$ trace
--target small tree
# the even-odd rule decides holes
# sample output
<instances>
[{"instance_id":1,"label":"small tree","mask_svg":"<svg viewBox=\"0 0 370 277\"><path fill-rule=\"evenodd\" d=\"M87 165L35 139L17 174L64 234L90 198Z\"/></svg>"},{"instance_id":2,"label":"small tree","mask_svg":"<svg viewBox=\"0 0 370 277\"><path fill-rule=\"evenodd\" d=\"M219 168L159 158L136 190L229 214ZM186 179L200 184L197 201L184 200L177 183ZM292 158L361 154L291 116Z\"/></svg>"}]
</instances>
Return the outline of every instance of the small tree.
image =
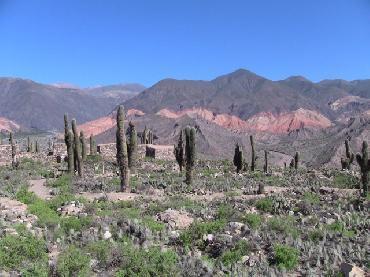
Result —
<instances>
[{"instance_id":1,"label":"small tree","mask_svg":"<svg viewBox=\"0 0 370 277\"><path fill-rule=\"evenodd\" d=\"M181 130L180 132L177 146L174 146L174 154L177 162L179 166L180 172L182 172L182 169L185 164L184 152L184 148L183 133L185 133Z\"/></svg>"},{"instance_id":2,"label":"small tree","mask_svg":"<svg viewBox=\"0 0 370 277\"><path fill-rule=\"evenodd\" d=\"M243 168L243 154L241 146L238 145L240 144L236 144L235 147L234 154L233 163L236 168L236 172L239 173Z\"/></svg>"},{"instance_id":3,"label":"small tree","mask_svg":"<svg viewBox=\"0 0 370 277\"><path fill-rule=\"evenodd\" d=\"M359 164L361 173L362 191L362 196L366 197L368 192L369 175L370 165L370 161L368 158L368 145L366 141L363 141L362 148L362 155L358 153L356 156L357 163Z\"/></svg>"},{"instance_id":4,"label":"small tree","mask_svg":"<svg viewBox=\"0 0 370 277\"><path fill-rule=\"evenodd\" d=\"M196 156L195 141L195 132L196 134L195 128L186 127L185 131L186 141L185 147L186 165L186 183L191 186L193 179L193 171L195 163Z\"/></svg>"},{"instance_id":5,"label":"small tree","mask_svg":"<svg viewBox=\"0 0 370 277\"><path fill-rule=\"evenodd\" d=\"M127 190L129 186L129 172L128 159L126 139L124 124L124 119L125 119L123 106L119 106L118 108L116 121L117 121L116 144L117 151L117 155L116 156L120 174L120 181L121 191L123 192Z\"/></svg>"}]
</instances>

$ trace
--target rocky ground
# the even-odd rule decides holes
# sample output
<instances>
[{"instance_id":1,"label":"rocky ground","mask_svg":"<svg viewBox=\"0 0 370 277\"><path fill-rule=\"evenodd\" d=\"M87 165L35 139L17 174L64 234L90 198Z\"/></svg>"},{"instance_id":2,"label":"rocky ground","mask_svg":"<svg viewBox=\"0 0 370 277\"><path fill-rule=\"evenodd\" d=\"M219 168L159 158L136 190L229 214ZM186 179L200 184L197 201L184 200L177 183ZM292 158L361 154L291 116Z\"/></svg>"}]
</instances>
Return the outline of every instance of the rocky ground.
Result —
<instances>
[{"instance_id":1,"label":"rocky ground","mask_svg":"<svg viewBox=\"0 0 370 277\"><path fill-rule=\"evenodd\" d=\"M102 160L98 157L88 157L85 167L85 176L81 178L58 173L57 165L25 159L17 171L5 166L0 167L0 276L239 276L337 276L350 271L365 275L369 268L369 198L359 197L359 175L355 172L322 169L318 171L302 169L295 173L273 167L267 175L259 171L237 174L229 161L198 161L195 173L194 184L188 187L183 181L185 174L180 174L174 162L155 160L142 160L137 174L131 177L131 192L118 193L119 181L114 164ZM259 185L265 185L265 193L258 194Z\"/></svg>"}]
</instances>

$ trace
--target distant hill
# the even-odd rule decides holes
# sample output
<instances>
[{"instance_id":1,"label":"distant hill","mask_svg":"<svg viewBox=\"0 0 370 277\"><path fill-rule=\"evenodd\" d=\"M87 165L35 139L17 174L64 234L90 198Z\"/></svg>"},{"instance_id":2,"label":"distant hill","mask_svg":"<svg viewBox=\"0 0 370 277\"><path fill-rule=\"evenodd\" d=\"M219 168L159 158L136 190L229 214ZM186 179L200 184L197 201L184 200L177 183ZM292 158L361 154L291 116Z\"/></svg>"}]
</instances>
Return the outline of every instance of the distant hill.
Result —
<instances>
[{"instance_id":1,"label":"distant hill","mask_svg":"<svg viewBox=\"0 0 370 277\"><path fill-rule=\"evenodd\" d=\"M21 129L32 130L54 130L62 128L63 124L63 114L68 113L71 118L75 118L81 123L95 119L105 115L112 111L117 104L130 98L138 94L145 87L138 85L119 85L95 88L91 89L79 89L66 86L48 85L37 83L33 81L16 78L0 78L0 116L3 121L7 120L19 125Z\"/></svg>"}]
</instances>

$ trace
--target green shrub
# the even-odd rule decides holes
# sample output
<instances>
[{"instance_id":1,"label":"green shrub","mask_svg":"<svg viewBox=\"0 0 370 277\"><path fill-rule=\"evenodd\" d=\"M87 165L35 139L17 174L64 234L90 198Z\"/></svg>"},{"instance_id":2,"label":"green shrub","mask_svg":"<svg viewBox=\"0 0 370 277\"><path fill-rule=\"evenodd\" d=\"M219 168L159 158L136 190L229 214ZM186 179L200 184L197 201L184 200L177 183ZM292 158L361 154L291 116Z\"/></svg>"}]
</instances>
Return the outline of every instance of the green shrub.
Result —
<instances>
[{"instance_id":1,"label":"green shrub","mask_svg":"<svg viewBox=\"0 0 370 277\"><path fill-rule=\"evenodd\" d=\"M256 208L262 211L267 212L272 212L273 210L273 203L272 199L271 199L267 197L261 199L256 202Z\"/></svg>"},{"instance_id":2,"label":"green shrub","mask_svg":"<svg viewBox=\"0 0 370 277\"><path fill-rule=\"evenodd\" d=\"M203 235L206 234L216 233L220 231L225 228L227 222L224 220L212 220L214 221L202 222L198 222L196 221L191 224L190 227L186 230L180 235L180 239L185 246L188 247L193 243L202 238Z\"/></svg>"},{"instance_id":3,"label":"green shrub","mask_svg":"<svg viewBox=\"0 0 370 277\"><path fill-rule=\"evenodd\" d=\"M226 220L226 221L230 219L235 213L235 212L233 208L230 204L221 204L218 208L216 218L220 220Z\"/></svg>"},{"instance_id":4,"label":"green shrub","mask_svg":"<svg viewBox=\"0 0 370 277\"><path fill-rule=\"evenodd\" d=\"M158 232L164 230L165 226L165 224L161 222L159 222L154 219L150 216L146 216L144 217L143 217L142 221L145 227L149 228L150 230L154 232Z\"/></svg>"},{"instance_id":5,"label":"green shrub","mask_svg":"<svg viewBox=\"0 0 370 277\"><path fill-rule=\"evenodd\" d=\"M222 254L221 259L222 264L226 266L230 266L234 264L239 261L242 257L250 253L251 247L246 240L239 240L235 246L231 249L227 250Z\"/></svg>"},{"instance_id":6,"label":"green shrub","mask_svg":"<svg viewBox=\"0 0 370 277\"><path fill-rule=\"evenodd\" d=\"M277 244L274 248L274 256L276 264L280 270L281 269L291 270L293 269L297 266L298 262L298 251L294 248L285 245Z\"/></svg>"},{"instance_id":7,"label":"green shrub","mask_svg":"<svg viewBox=\"0 0 370 277\"><path fill-rule=\"evenodd\" d=\"M308 235L310 240L311 240L317 243L318 242L322 240L324 236L323 231L319 229L315 229L311 231L310 231Z\"/></svg>"},{"instance_id":8,"label":"green shrub","mask_svg":"<svg viewBox=\"0 0 370 277\"><path fill-rule=\"evenodd\" d=\"M335 187L342 188L356 189L360 187L359 180L354 176L353 176L350 174L342 172L337 172L334 176L334 178L333 183Z\"/></svg>"},{"instance_id":9,"label":"green shrub","mask_svg":"<svg viewBox=\"0 0 370 277\"><path fill-rule=\"evenodd\" d=\"M10 235L6 235L0 239L0 268L7 270L32 271L33 266L37 266L37 270L41 272L47 272L48 264L48 260L46 244L44 240L38 239L28 233L29 234Z\"/></svg>"},{"instance_id":10,"label":"green shrub","mask_svg":"<svg viewBox=\"0 0 370 277\"><path fill-rule=\"evenodd\" d=\"M105 241L101 240L101 241L92 242L87 246L87 250L94 258L98 260L100 266L105 268L109 257L112 246L112 243L109 241Z\"/></svg>"},{"instance_id":11,"label":"green shrub","mask_svg":"<svg viewBox=\"0 0 370 277\"><path fill-rule=\"evenodd\" d=\"M318 204L320 202L320 198L318 194L310 192L305 192L303 196L303 199L309 203L314 204Z\"/></svg>"},{"instance_id":12,"label":"green shrub","mask_svg":"<svg viewBox=\"0 0 370 277\"><path fill-rule=\"evenodd\" d=\"M72 228L75 231L80 231L85 228L90 226L92 222L92 221L91 217L83 217L79 218L75 216L71 216L67 217L64 217L60 219L60 225L63 231L64 231L67 235Z\"/></svg>"},{"instance_id":13,"label":"green shrub","mask_svg":"<svg viewBox=\"0 0 370 277\"><path fill-rule=\"evenodd\" d=\"M42 227L48 226L46 227L56 226L59 222L59 217L56 211L50 208L47 202L40 199L38 199L33 203L29 205L28 206L28 211L32 214L36 215L38 218L37 224Z\"/></svg>"},{"instance_id":14,"label":"green shrub","mask_svg":"<svg viewBox=\"0 0 370 277\"><path fill-rule=\"evenodd\" d=\"M242 220L244 223L249 224L247 225L253 229L257 229L260 226L262 221L262 217L258 214L250 213L244 216Z\"/></svg>"},{"instance_id":15,"label":"green shrub","mask_svg":"<svg viewBox=\"0 0 370 277\"><path fill-rule=\"evenodd\" d=\"M343 222L339 221L337 221L331 224L327 225L327 229L332 232L336 232L341 234L346 237L353 237L355 234L356 233L352 230L348 230Z\"/></svg>"},{"instance_id":16,"label":"green shrub","mask_svg":"<svg viewBox=\"0 0 370 277\"><path fill-rule=\"evenodd\" d=\"M27 186L23 186L17 191L16 195L16 199L21 202L25 204L29 204L34 203L37 199L36 195L32 192L29 192Z\"/></svg>"},{"instance_id":17,"label":"green shrub","mask_svg":"<svg viewBox=\"0 0 370 277\"><path fill-rule=\"evenodd\" d=\"M59 189L59 193L62 194L67 194L72 193L72 187L71 189L72 180L72 176L68 174L67 174L60 176L60 177L48 182L48 186Z\"/></svg>"},{"instance_id":18,"label":"green shrub","mask_svg":"<svg viewBox=\"0 0 370 277\"><path fill-rule=\"evenodd\" d=\"M84 253L73 245L72 245L64 251L59 255L57 262L57 272L60 276L64 277L75 276L90 276L90 258Z\"/></svg>"},{"instance_id":19,"label":"green shrub","mask_svg":"<svg viewBox=\"0 0 370 277\"><path fill-rule=\"evenodd\" d=\"M297 228L295 226L295 221L293 217L289 216L285 217L272 217L268 222L268 227L272 230L276 232L283 233L286 235L290 235L294 238L297 238L299 233Z\"/></svg>"},{"instance_id":20,"label":"green shrub","mask_svg":"<svg viewBox=\"0 0 370 277\"><path fill-rule=\"evenodd\" d=\"M178 271L176 266L178 258L175 252L168 250L162 252L159 247L150 247L147 251L140 249L136 249L130 244L125 244L122 248L124 259L120 270L116 274L117 277L126 276L176 276Z\"/></svg>"}]
</instances>

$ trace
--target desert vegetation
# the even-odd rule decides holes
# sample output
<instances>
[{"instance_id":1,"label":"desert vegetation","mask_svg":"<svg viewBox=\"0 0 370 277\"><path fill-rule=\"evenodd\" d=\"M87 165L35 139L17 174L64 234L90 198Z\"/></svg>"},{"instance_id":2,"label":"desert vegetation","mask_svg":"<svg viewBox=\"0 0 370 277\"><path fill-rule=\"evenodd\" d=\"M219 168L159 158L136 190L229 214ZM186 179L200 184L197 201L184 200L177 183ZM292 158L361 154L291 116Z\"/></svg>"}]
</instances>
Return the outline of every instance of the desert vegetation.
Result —
<instances>
[{"instance_id":1,"label":"desert vegetation","mask_svg":"<svg viewBox=\"0 0 370 277\"><path fill-rule=\"evenodd\" d=\"M366 142L363 143L362 153L354 156L346 140L346 155L342 160L342 169L326 168L310 169L303 165L297 152L292 154L290 167L278 167L269 162L269 149L263 149L264 158L257 157L255 139L250 135L251 157L247 156L240 145L236 143L233 161L199 159L196 142L197 130L192 126L180 131L171 159L154 158L139 153L139 146L151 147L155 133L147 127L139 133L132 121L126 125L124 108L120 106L117 111L116 154L107 157L98 152L94 137L79 131L75 119L69 127L68 115L64 117L65 126L62 157L52 152L46 141L38 140L39 151L33 150L29 136L17 150L13 133L9 138L11 162L0 167L0 275L7 273L24 276L288 276L340 276L345 273L345 265L352 265L350 270L367 271L369 266L368 231L370 226L369 215L368 174L370 164ZM258 158L264 160L261 169L256 163Z\"/></svg>"}]
</instances>

